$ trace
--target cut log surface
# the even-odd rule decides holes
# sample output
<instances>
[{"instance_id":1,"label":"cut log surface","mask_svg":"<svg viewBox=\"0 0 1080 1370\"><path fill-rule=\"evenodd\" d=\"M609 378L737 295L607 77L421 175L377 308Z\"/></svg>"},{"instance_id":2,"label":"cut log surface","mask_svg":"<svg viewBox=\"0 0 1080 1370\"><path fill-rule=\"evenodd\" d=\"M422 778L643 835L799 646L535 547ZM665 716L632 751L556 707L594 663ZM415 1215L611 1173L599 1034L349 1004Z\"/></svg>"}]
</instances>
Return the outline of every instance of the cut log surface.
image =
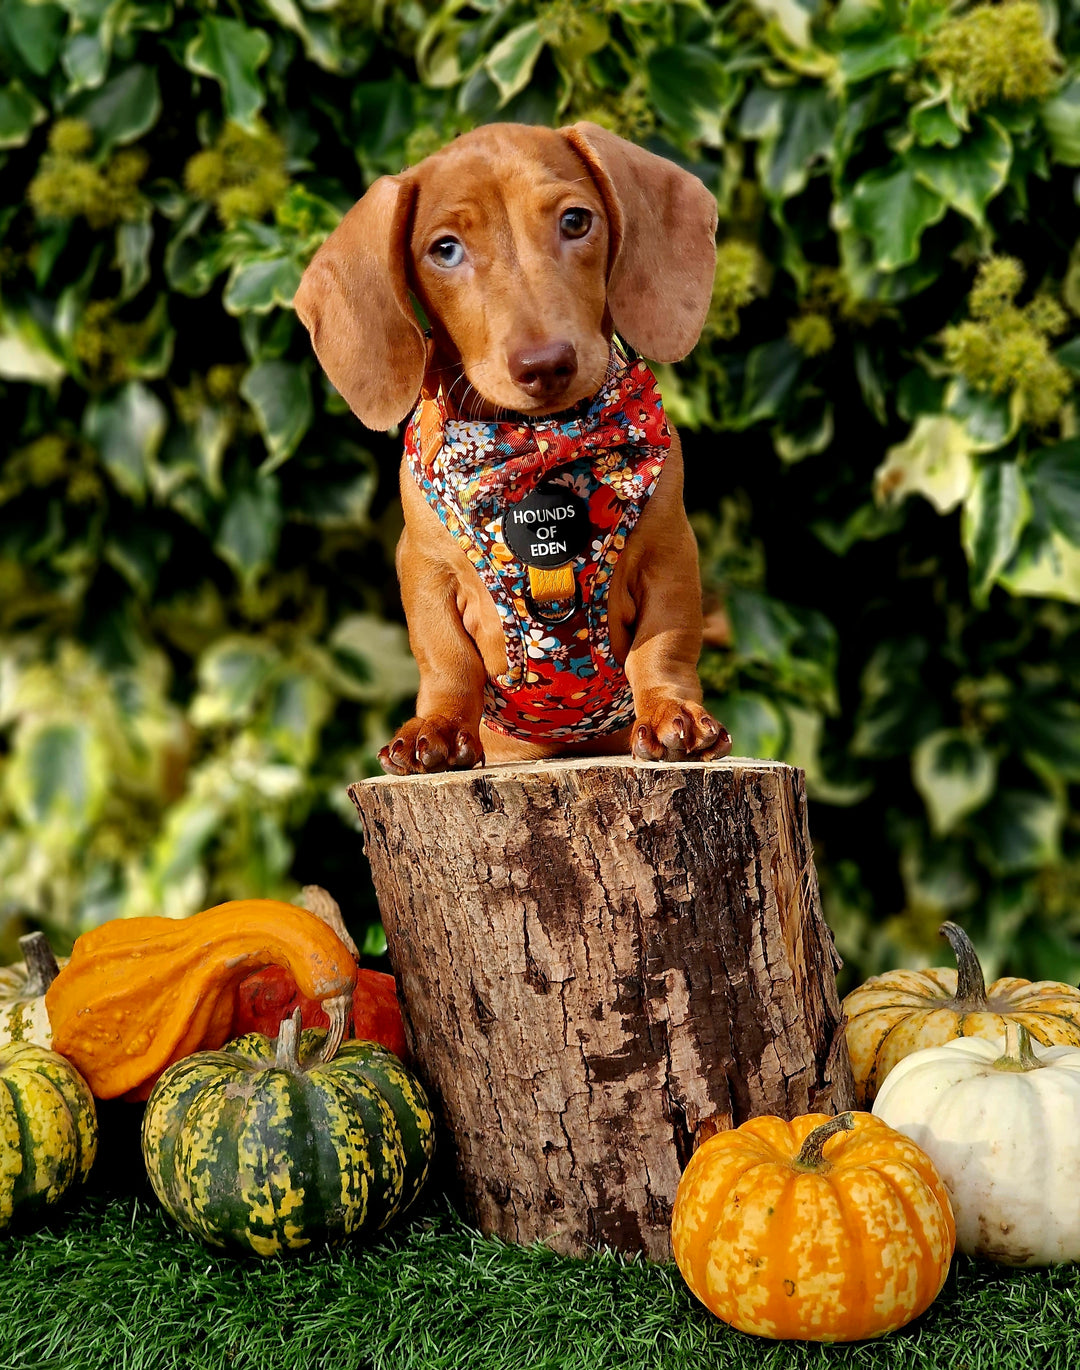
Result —
<instances>
[{"instance_id":1,"label":"cut log surface","mask_svg":"<svg viewBox=\"0 0 1080 1370\"><path fill-rule=\"evenodd\" d=\"M513 1242L544 1241L558 1251L577 1254L605 1245L658 1260L670 1259L669 1220L681 1171L701 1138L760 1114L830 1113L853 1106L853 1090L835 984L837 957L821 914L808 834L803 772L782 764L731 758L713 763L664 764L605 758L559 760L421 777L374 779L353 786L414 1058L441 1115L465 1209L483 1231Z\"/></svg>"}]
</instances>

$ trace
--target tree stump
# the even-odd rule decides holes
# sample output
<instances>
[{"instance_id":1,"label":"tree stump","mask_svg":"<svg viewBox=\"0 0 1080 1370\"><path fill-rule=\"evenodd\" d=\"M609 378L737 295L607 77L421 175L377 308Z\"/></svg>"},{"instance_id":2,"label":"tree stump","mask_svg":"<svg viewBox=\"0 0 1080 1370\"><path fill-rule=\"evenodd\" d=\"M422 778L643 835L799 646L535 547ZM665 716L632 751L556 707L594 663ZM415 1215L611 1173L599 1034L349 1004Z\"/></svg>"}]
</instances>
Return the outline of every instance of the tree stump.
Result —
<instances>
[{"instance_id":1,"label":"tree stump","mask_svg":"<svg viewBox=\"0 0 1080 1370\"><path fill-rule=\"evenodd\" d=\"M421 777L373 779L353 786L412 1051L448 1135L464 1209L483 1231L513 1242L543 1241L559 1252L581 1254L601 1244L661 1261L671 1258L669 1224L679 1177L698 1140L756 1115L838 1111L853 1106L853 1089L835 983L838 960L821 913L808 833L803 772L779 763L733 759L710 763L642 764L627 758L559 760Z\"/></svg>"}]
</instances>

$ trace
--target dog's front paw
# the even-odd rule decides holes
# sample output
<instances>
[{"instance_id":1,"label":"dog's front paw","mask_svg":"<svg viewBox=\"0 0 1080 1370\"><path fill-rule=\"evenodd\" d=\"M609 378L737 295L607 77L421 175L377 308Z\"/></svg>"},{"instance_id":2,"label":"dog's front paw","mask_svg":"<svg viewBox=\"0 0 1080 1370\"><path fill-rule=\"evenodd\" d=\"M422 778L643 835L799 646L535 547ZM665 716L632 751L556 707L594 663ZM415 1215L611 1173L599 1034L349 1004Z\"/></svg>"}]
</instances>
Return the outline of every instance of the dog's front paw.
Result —
<instances>
[{"instance_id":1,"label":"dog's front paw","mask_svg":"<svg viewBox=\"0 0 1080 1370\"><path fill-rule=\"evenodd\" d=\"M631 751L634 758L651 761L710 760L722 758L731 752L732 740L726 729L699 704L664 698L636 718L632 732Z\"/></svg>"},{"instance_id":2,"label":"dog's front paw","mask_svg":"<svg viewBox=\"0 0 1080 1370\"><path fill-rule=\"evenodd\" d=\"M470 769L483 759L483 749L475 730L439 716L428 718L414 718L402 726L392 741L378 753L379 763L387 774L399 776L442 772L448 769Z\"/></svg>"}]
</instances>

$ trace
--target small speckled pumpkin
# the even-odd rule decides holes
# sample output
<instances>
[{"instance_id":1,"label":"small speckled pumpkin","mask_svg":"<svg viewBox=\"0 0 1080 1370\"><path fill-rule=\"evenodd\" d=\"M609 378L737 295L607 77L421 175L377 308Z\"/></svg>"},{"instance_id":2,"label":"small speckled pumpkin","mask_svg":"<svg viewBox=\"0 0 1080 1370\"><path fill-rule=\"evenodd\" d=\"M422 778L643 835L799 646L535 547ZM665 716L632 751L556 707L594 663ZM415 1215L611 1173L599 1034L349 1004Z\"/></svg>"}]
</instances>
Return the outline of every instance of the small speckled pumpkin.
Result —
<instances>
[{"instance_id":1,"label":"small speckled pumpkin","mask_svg":"<svg viewBox=\"0 0 1080 1370\"><path fill-rule=\"evenodd\" d=\"M932 1162L915 1144L867 1113L846 1113L833 1118L818 1113L788 1121L772 1116L756 1118L706 1141L690 1160L677 1191L671 1228L675 1259L690 1289L713 1313L739 1330L771 1338L835 1342L875 1337L905 1325L928 1307L944 1284L955 1244L955 1228L948 1194Z\"/></svg>"},{"instance_id":2,"label":"small speckled pumpkin","mask_svg":"<svg viewBox=\"0 0 1080 1370\"><path fill-rule=\"evenodd\" d=\"M165 1070L147 1102L142 1131L143 1155L154 1190L167 1212L186 1229L213 1247L270 1256L381 1228L410 1206L422 1187L434 1148L433 1120L425 1093L414 1075L387 1049L371 1042L346 1041L329 1062L320 1059L326 1036L320 1031L299 1032L299 1013L282 1023L277 1041L256 1033L245 1035L219 1050L198 1052Z\"/></svg>"},{"instance_id":3,"label":"small speckled pumpkin","mask_svg":"<svg viewBox=\"0 0 1080 1370\"><path fill-rule=\"evenodd\" d=\"M1023 1024L1039 1044L1080 1046L1080 990L1063 982L1033 981L1011 977L997 979L988 989L973 945L960 927L948 921L940 927L957 957L957 969L895 970L871 978L844 998L843 1009L847 1017L846 1038L852 1065L858 1105L869 1108L890 1071L910 1053L963 1037L981 1037L1000 1042L1009 1019Z\"/></svg>"},{"instance_id":4,"label":"small speckled pumpkin","mask_svg":"<svg viewBox=\"0 0 1080 1370\"><path fill-rule=\"evenodd\" d=\"M43 1209L59 1202L71 1187L87 1178L96 1154L98 1132L94 1100L87 1084L69 1062L50 1050L29 1042L0 1045L0 1229L37 1218Z\"/></svg>"}]
</instances>

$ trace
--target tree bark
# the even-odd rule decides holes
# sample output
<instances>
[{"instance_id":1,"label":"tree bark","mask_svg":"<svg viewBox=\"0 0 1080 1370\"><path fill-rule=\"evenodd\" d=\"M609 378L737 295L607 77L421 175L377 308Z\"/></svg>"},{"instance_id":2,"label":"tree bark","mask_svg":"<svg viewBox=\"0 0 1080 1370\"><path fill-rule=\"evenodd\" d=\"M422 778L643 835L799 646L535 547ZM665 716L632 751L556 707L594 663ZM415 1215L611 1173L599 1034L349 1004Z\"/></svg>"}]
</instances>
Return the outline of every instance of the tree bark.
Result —
<instances>
[{"instance_id":1,"label":"tree bark","mask_svg":"<svg viewBox=\"0 0 1080 1370\"><path fill-rule=\"evenodd\" d=\"M603 1244L658 1260L670 1259L669 1223L680 1173L701 1138L762 1113L835 1112L853 1106L853 1089L835 983L838 960L821 912L807 827L803 772L778 763L732 759L714 763L644 764L626 758L560 760L422 777L372 779L350 788L361 818L411 1049L443 1120L465 1209L483 1231L513 1242L542 1241L573 1255Z\"/></svg>"}]
</instances>

